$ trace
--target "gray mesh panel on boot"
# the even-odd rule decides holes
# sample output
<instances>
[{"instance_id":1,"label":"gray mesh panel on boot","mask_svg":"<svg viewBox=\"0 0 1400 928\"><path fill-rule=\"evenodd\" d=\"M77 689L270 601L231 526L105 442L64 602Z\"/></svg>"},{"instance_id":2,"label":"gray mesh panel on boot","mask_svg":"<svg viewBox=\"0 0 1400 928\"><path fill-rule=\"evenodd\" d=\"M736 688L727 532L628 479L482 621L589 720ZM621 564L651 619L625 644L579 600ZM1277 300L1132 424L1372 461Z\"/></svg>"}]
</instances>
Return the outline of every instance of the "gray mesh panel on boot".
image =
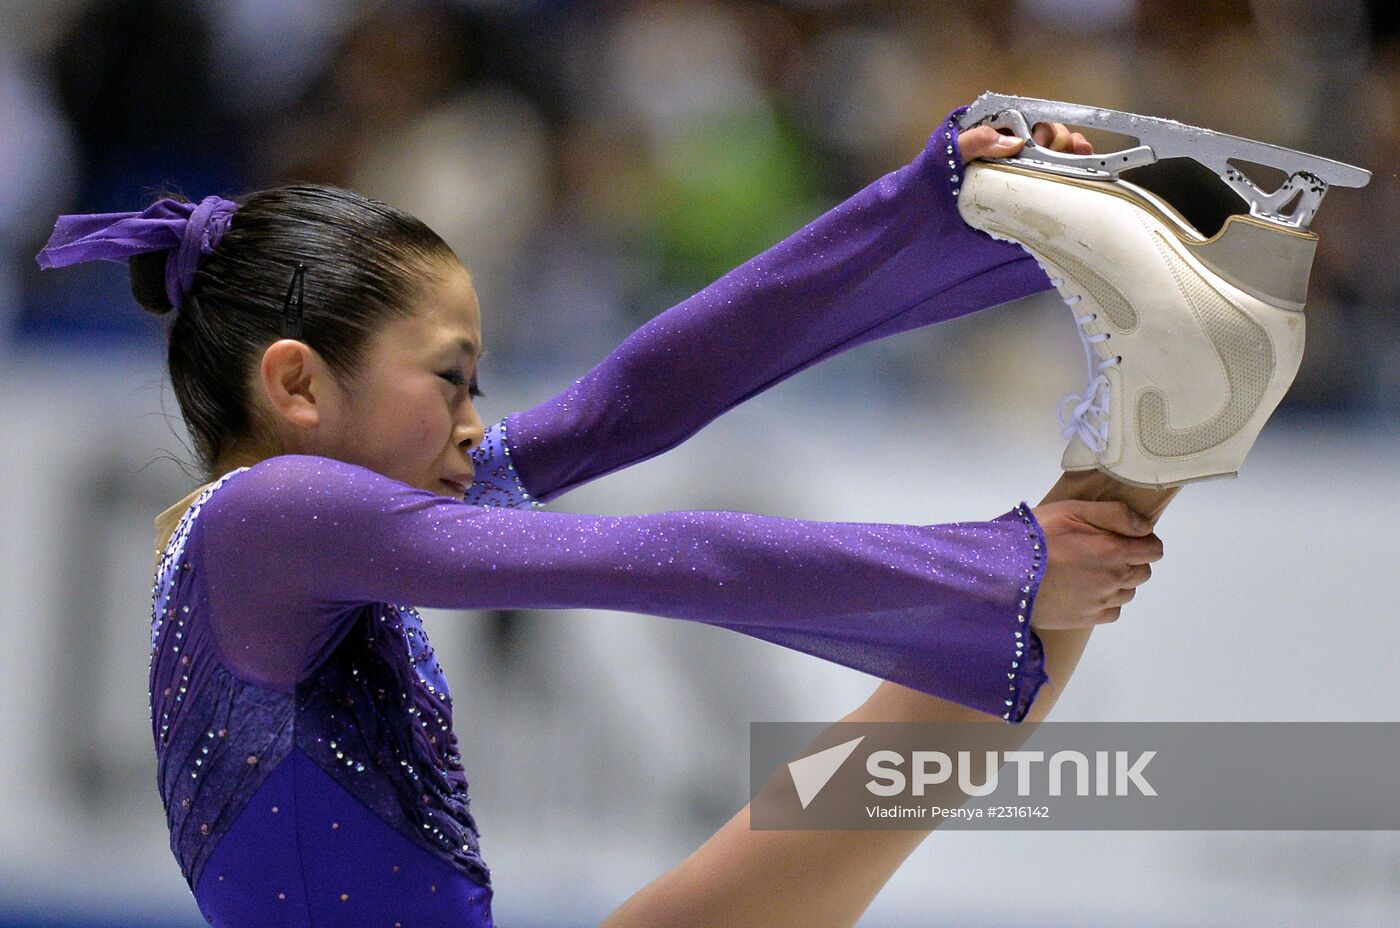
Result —
<instances>
[{"instance_id":1,"label":"gray mesh panel on boot","mask_svg":"<svg viewBox=\"0 0 1400 928\"><path fill-rule=\"evenodd\" d=\"M1120 332L1129 333L1138 327L1138 314L1124 294L1103 276L1067 251L1036 238L1033 248L1059 266L1095 300L1105 315ZM1016 238L1009 231L988 223L988 228L995 228L998 234Z\"/></svg>"},{"instance_id":2,"label":"gray mesh panel on boot","mask_svg":"<svg viewBox=\"0 0 1400 928\"><path fill-rule=\"evenodd\" d=\"M1208 284L1167 245L1160 233L1154 230L1153 238L1194 315L1209 339L1224 369L1229 393L1224 406L1210 419L1197 425L1174 430L1168 423L1167 399L1160 390L1150 389L1143 392L1137 402L1138 429L1142 447L1152 455L1165 458L1197 453L1217 446L1236 434L1252 416L1262 401L1275 367L1273 346L1264 327Z\"/></svg>"}]
</instances>

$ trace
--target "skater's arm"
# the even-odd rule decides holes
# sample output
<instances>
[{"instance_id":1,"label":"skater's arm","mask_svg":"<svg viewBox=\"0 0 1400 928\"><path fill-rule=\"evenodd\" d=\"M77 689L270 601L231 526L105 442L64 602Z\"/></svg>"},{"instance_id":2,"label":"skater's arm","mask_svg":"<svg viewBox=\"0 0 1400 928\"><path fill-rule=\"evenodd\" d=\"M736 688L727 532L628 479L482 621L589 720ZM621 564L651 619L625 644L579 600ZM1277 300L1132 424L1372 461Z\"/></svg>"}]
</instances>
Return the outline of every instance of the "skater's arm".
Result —
<instances>
[{"instance_id":1,"label":"skater's arm","mask_svg":"<svg viewBox=\"0 0 1400 928\"><path fill-rule=\"evenodd\" d=\"M855 924L887 881L930 832L915 830L810 831L751 829L749 806L745 806L697 851L627 901L603 923L602 928L634 928L662 924L677 928L692 928L720 924L736 928L847 928ZM887 681L841 722L989 722L986 715ZM1128 486L1098 472L1065 474L1040 505L1067 499L1123 501L1154 524L1177 490L1153 491ZM1049 680L1025 717L1027 722L1043 721L1079 662L1093 625L1072 629L1042 629L1040 633ZM1033 730L1025 725L1000 727L1001 751L1017 750ZM934 797L945 806L962 802L960 794Z\"/></svg>"},{"instance_id":2,"label":"skater's arm","mask_svg":"<svg viewBox=\"0 0 1400 928\"><path fill-rule=\"evenodd\" d=\"M1181 488L1151 489L1128 485L1096 470L1063 473L1041 504L1067 499L1123 502L1154 526ZM1050 678L1027 718L1030 722L1043 720L1058 699L1077 666L1094 626L1087 625L1076 628L1046 628L1040 630L1046 653L1046 662ZM914 705L931 705L938 702L915 698Z\"/></svg>"},{"instance_id":3,"label":"skater's arm","mask_svg":"<svg viewBox=\"0 0 1400 928\"><path fill-rule=\"evenodd\" d=\"M966 160L1015 156L1022 142L985 126L960 134L951 114L914 162L878 181L774 247L645 325L593 370L556 397L493 425L473 455L477 475L466 501L522 509L677 445L729 408L818 361L863 343L1005 302L1050 287L1042 271L1025 252L968 227L956 213L954 192ZM1060 124L1037 124L1036 143L1055 150L1091 153L1085 138Z\"/></svg>"},{"instance_id":4,"label":"skater's arm","mask_svg":"<svg viewBox=\"0 0 1400 928\"><path fill-rule=\"evenodd\" d=\"M719 924L739 928L850 928L897 869L930 832L914 830L814 831L752 830L747 805L691 856L636 894L603 923L603 928L634 928L662 924L677 928L694 928ZM887 681L842 722L986 722L988 716ZM1097 471L1064 474L1037 510L1050 503L1069 499L1124 502L1154 525L1177 491L1133 488ZM1028 722L1043 721L1076 668L1093 626L1040 630L1049 680L1025 717ZM1023 726L1001 726L1002 751L1017 750L1033 729ZM961 803L961 793L931 798L946 806ZM1042 598L1055 579L1047 571Z\"/></svg>"},{"instance_id":5,"label":"skater's arm","mask_svg":"<svg viewBox=\"0 0 1400 928\"><path fill-rule=\"evenodd\" d=\"M955 195L963 164L955 122L950 114L913 161L880 179L784 240L642 326L603 361L556 397L504 419L505 446L524 492L543 502L586 482L661 453L682 442L725 411L820 360L876 338L955 317L1049 288L1045 274L1023 250L971 228L958 215ZM1020 145L993 149L986 128L978 130L969 154L1014 155ZM484 451L477 470L493 469Z\"/></svg>"},{"instance_id":6,"label":"skater's arm","mask_svg":"<svg viewBox=\"0 0 1400 928\"><path fill-rule=\"evenodd\" d=\"M1023 506L990 521L928 526L804 521L717 510L612 517L477 506L408 486L364 467L317 456L283 454L237 474L208 499L196 528L211 592L211 624L230 664L249 679L285 687L305 678L334 647L365 603L383 602L463 609L605 609L686 619L722 627L818 656L1013 721L1020 719L1042 681L1039 642L1028 622L1037 596L1043 546L1039 525Z\"/></svg>"}]
</instances>

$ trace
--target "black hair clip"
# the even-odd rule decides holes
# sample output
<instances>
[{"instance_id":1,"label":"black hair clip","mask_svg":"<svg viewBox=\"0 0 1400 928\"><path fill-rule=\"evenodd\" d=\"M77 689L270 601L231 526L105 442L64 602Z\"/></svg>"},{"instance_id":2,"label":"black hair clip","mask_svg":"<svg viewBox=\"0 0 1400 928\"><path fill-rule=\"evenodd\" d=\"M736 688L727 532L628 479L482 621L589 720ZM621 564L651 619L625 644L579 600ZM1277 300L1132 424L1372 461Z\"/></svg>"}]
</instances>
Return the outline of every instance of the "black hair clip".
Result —
<instances>
[{"instance_id":1,"label":"black hair clip","mask_svg":"<svg viewBox=\"0 0 1400 928\"><path fill-rule=\"evenodd\" d=\"M301 340L302 336L303 294L303 280L305 269L303 264L297 263L284 303L283 314L282 337ZM295 305L292 301L295 293Z\"/></svg>"}]
</instances>

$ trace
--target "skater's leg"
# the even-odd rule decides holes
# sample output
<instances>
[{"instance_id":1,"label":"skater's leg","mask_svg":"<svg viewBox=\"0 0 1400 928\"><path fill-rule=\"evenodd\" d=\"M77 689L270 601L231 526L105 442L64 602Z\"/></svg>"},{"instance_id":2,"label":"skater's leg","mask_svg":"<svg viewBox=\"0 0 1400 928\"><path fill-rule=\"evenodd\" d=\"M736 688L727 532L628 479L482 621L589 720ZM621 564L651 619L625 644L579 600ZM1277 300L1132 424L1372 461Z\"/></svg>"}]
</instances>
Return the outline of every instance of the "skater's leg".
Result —
<instances>
[{"instance_id":1,"label":"skater's leg","mask_svg":"<svg viewBox=\"0 0 1400 928\"><path fill-rule=\"evenodd\" d=\"M1180 488L1151 489L1128 485L1096 470L1064 473L1042 502L1051 502L1064 499L1076 499L1096 501L1111 500L1124 502L1154 525ZM1093 630L1091 626L1077 629L1046 629L1038 631L1045 653L1046 669L1049 679L1042 687L1025 721L1032 722L1042 721L1058 699L1078 663Z\"/></svg>"},{"instance_id":2,"label":"skater's leg","mask_svg":"<svg viewBox=\"0 0 1400 928\"><path fill-rule=\"evenodd\" d=\"M733 928L842 928L853 925L894 872L929 832L909 830L811 831L750 829L750 808L746 806L698 850L626 902L604 922L603 928L638 928L661 925L677 928L723 925ZM886 681L842 722L990 722L999 726L1006 750L1015 750L1031 733L1028 727L1007 725L999 719ZM1154 523L1180 488L1153 490L1129 486L1097 471L1065 473L1041 503L1070 499L1122 501ZM1040 629L1049 678L1031 708L1026 721L1041 721L1061 694L1085 650L1091 629L1077 630ZM943 806L962 801L960 792L937 798Z\"/></svg>"}]
</instances>

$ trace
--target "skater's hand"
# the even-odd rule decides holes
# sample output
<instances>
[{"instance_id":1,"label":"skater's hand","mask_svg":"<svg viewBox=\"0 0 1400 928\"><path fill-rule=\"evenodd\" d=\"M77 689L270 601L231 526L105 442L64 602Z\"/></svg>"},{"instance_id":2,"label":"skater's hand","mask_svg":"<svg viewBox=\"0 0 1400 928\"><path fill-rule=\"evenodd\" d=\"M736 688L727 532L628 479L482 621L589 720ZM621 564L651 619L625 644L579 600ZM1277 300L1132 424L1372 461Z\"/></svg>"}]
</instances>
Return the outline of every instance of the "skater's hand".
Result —
<instances>
[{"instance_id":1,"label":"skater's hand","mask_svg":"<svg viewBox=\"0 0 1400 928\"><path fill-rule=\"evenodd\" d=\"M1023 140L1006 130L997 130L990 126L981 126L959 134L958 145L964 163L980 158L1010 157L1018 154L1023 146ZM1037 123L1032 130L1032 136L1036 143L1053 150L1078 154L1093 154L1092 147L1081 133L1072 132L1062 123Z\"/></svg>"},{"instance_id":2,"label":"skater's hand","mask_svg":"<svg viewBox=\"0 0 1400 928\"><path fill-rule=\"evenodd\" d=\"M1149 563L1159 560L1164 552L1161 541L1152 531L1151 523L1122 502L1105 501L1064 500L1041 505L1032 509L1046 536L1046 567L1030 617L1031 626L1047 630L1083 627L1118 620L1121 606L1133 598L1136 588L1150 577Z\"/></svg>"}]
</instances>

